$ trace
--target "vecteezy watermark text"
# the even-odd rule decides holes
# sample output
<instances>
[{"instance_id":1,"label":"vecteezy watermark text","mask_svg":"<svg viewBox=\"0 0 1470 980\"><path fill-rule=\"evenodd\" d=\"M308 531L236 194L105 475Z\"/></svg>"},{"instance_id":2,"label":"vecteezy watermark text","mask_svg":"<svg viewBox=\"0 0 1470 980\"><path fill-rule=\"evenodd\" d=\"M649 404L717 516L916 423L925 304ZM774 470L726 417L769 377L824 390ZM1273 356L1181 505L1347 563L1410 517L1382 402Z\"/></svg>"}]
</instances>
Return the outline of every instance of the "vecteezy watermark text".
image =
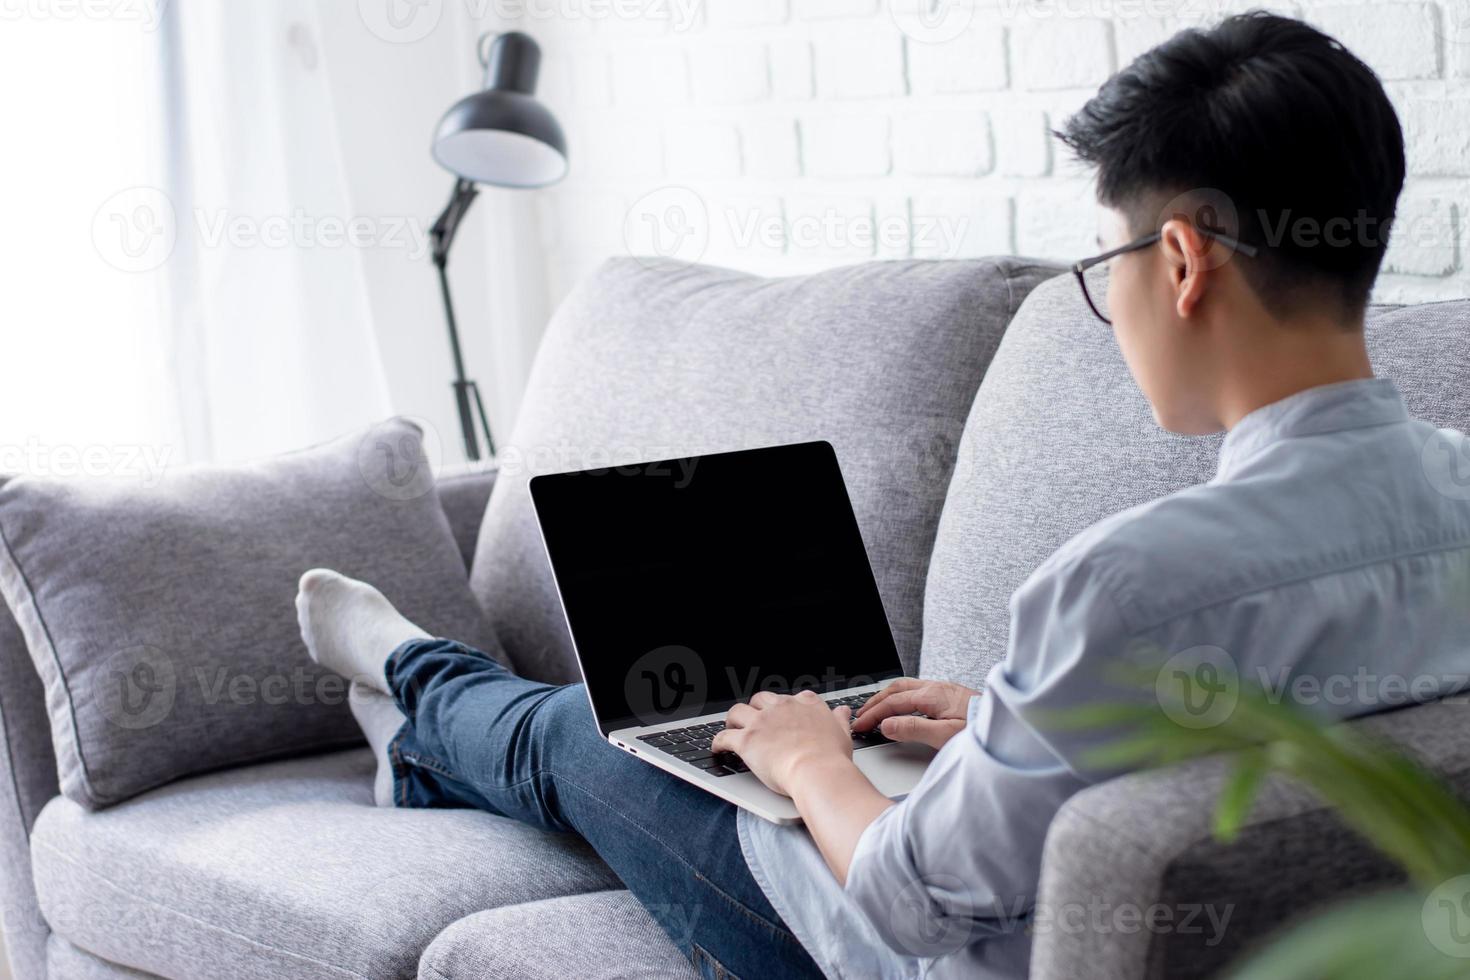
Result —
<instances>
[{"instance_id":1,"label":"vecteezy watermark text","mask_svg":"<svg viewBox=\"0 0 1470 980\"><path fill-rule=\"evenodd\" d=\"M666 25L667 29L676 33L686 32L698 25L704 0L463 0L463 8L470 22L479 23L497 21L502 23L551 22L562 24L573 22L635 22L652 25ZM397 44L413 43L428 37L443 20L446 0L358 0L358 12L363 23L372 34L384 41Z\"/></svg>"},{"instance_id":2,"label":"vecteezy watermark text","mask_svg":"<svg viewBox=\"0 0 1470 980\"><path fill-rule=\"evenodd\" d=\"M921 957L941 956L965 946L979 930L1010 935L1090 935L1095 936L1145 934L1203 937L1203 945L1213 948L1224 940L1235 909L1234 904L1118 902L1096 892L1069 902L1034 901L1034 896L1022 895L1009 899L977 896L973 885L948 872L934 872L914 878L896 892L889 910L891 929L908 952Z\"/></svg>"},{"instance_id":3,"label":"vecteezy watermark text","mask_svg":"<svg viewBox=\"0 0 1470 980\"><path fill-rule=\"evenodd\" d=\"M713 242L720 242L741 252L756 250L770 253L837 252L862 255L903 253L911 247L928 256L955 258L969 230L970 218L964 215L911 216L906 212L881 214L870 204L855 202L806 201L802 206L712 206L697 192L685 186L667 185L641 196L624 216L624 239L629 255L658 260L701 261Z\"/></svg>"},{"instance_id":4,"label":"vecteezy watermark text","mask_svg":"<svg viewBox=\"0 0 1470 980\"><path fill-rule=\"evenodd\" d=\"M159 27L169 0L0 0L0 21L33 21L50 20L67 22L80 20L129 22L136 23L146 32L153 32Z\"/></svg>"},{"instance_id":5,"label":"vecteezy watermark text","mask_svg":"<svg viewBox=\"0 0 1470 980\"><path fill-rule=\"evenodd\" d=\"M290 247L339 249L344 247L365 248L374 247L406 250L417 261L428 254L429 236L421 219L405 216L357 216L317 215L297 207L289 213L261 217L233 213L227 209L197 210L195 216L199 240L204 247L213 248L226 244L238 248L260 247L280 249Z\"/></svg>"},{"instance_id":6,"label":"vecteezy watermark text","mask_svg":"<svg viewBox=\"0 0 1470 980\"><path fill-rule=\"evenodd\" d=\"M320 249L369 248L406 251L415 262L428 256L431 236L420 216L316 213L300 207L277 213L242 212L227 208L196 207L182 217L169 196L157 187L139 186L120 191L103 202L92 219L93 244L104 261L123 272L147 272L160 268L170 257L181 233L191 234L198 248L271 249Z\"/></svg>"},{"instance_id":7,"label":"vecteezy watermark text","mask_svg":"<svg viewBox=\"0 0 1470 980\"><path fill-rule=\"evenodd\" d=\"M146 486L155 485L163 476L173 456L173 447L167 445L123 444L53 445L31 438L20 444L0 444L0 472L61 479L118 477L137 480Z\"/></svg>"},{"instance_id":8,"label":"vecteezy watermark text","mask_svg":"<svg viewBox=\"0 0 1470 980\"><path fill-rule=\"evenodd\" d=\"M1436 700L1462 702L1470 696L1470 672L1425 672L1410 674L1372 669L1364 664L1350 670L1321 673L1305 671L1291 665L1256 665L1243 671L1233 656L1220 646L1195 646L1171 656L1155 674L1155 696L1165 715L1184 728L1201 729L1219 726L1231 719L1246 685L1272 705L1288 704L1308 710L1325 709L1335 715L1410 706Z\"/></svg>"}]
</instances>

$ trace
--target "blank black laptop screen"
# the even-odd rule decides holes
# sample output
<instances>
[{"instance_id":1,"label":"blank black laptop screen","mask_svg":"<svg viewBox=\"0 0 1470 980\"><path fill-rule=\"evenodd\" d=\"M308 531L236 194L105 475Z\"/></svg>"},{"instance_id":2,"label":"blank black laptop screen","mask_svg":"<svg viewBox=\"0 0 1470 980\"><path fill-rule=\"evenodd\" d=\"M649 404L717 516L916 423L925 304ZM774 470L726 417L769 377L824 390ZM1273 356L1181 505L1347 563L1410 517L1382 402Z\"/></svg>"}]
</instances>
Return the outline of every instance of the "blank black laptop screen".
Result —
<instances>
[{"instance_id":1,"label":"blank black laptop screen","mask_svg":"<svg viewBox=\"0 0 1470 980\"><path fill-rule=\"evenodd\" d=\"M531 492L588 688L603 732L721 711L763 689L831 691L898 676L902 670L834 451L828 443L816 442L532 478Z\"/></svg>"}]
</instances>

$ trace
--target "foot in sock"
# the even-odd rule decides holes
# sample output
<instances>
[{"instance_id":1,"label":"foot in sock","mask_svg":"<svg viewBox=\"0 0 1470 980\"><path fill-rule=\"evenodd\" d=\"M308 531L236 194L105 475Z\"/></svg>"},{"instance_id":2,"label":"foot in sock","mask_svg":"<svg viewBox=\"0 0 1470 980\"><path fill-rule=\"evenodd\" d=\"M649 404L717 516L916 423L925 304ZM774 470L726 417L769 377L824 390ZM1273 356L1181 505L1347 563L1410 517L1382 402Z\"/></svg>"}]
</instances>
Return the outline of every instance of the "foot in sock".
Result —
<instances>
[{"instance_id":1,"label":"foot in sock","mask_svg":"<svg viewBox=\"0 0 1470 980\"><path fill-rule=\"evenodd\" d=\"M427 638L429 634L402 616L375 587L325 569L313 569L301 577L296 604L302 637L313 660L345 678L385 695L390 694L385 672L386 661L398 647L409 640Z\"/></svg>"},{"instance_id":2,"label":"foot in sock","mask_svg":"<svg viewBox=\"0 0 1470 980\"><path fill-rule=\"evenodd\" d=\"M377 765L374 787L374 803L380 807L395 807L394 791L394 776L388 750L391 743L407 720L393 698L359 683L352 683L349 692L349 705L373 752Z\"/></svg>"},{"instance_id":3,"label":"foot in sock","mask_svg":"<svg viewBox=\"0 0 1470 980\"><path fill-rule=\"evenodd\" d=\"M311 657L323 666L351 680L348 705L373 751L377 764L373 801L380 807L394 807L392 767L388 747L407 719L389 692L384 668L390 654L407 640L429 637L427 633L402 616L375 587L328 570L318 569L307 572L300 581L296 604L301 632Z\"/></svg>"}]
</instances>

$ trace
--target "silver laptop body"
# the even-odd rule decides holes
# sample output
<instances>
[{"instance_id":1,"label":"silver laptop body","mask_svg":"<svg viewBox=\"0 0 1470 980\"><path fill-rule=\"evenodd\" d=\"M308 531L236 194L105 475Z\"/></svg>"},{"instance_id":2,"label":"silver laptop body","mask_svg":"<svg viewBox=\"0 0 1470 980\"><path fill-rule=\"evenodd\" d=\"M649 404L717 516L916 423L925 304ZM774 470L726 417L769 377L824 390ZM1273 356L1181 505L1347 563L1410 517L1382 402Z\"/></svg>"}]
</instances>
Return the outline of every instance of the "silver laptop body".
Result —
<instances>
[{"instance_id":1,"label":"silver laptop body","mask_svg":"<svg viewBox=\"0 0 1470 980\"><path fill-rule=\"evenodd\" d=\"M574 648L599 730L614 746L768 820L786 825L801 820L791 800L766 788L737 758L713 754L707 746L731 706L762 690L814 690L828 702L855 708L903 673L835 452L827 442L813 442L533 477L531 496ZM895 798L913 789L934 753L925 746L895 743L873 734L854 737L854 761L880 792Z\"/></svg>"}]
</instances>

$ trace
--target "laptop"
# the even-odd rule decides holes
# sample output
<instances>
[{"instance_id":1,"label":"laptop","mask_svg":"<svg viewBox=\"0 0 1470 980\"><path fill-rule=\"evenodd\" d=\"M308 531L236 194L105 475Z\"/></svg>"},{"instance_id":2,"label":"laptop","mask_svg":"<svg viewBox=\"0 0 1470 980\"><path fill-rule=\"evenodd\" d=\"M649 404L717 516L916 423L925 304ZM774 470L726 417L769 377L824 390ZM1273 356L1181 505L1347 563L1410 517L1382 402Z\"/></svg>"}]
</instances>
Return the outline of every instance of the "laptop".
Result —
<instances>
[{"instance_id":1,"label":"laptop","mask_svg":"<svg viewBox=\"0 0 1470 980\"><path fill-rule=\"evenodd\" d=\"M828 442L812 442L533 477L530 492L596 723L611 745L775 823L800 822L792 801L767 789L736 756L711 753L710 742L729 708L763 690L788 693L811 689L831 704L857 708L903 672L835 452ZM881 792L895 798L914 788L934 753L925 746L893 743L877 732L854 737L854 761Z\"/></svg>"}]
</instances>

